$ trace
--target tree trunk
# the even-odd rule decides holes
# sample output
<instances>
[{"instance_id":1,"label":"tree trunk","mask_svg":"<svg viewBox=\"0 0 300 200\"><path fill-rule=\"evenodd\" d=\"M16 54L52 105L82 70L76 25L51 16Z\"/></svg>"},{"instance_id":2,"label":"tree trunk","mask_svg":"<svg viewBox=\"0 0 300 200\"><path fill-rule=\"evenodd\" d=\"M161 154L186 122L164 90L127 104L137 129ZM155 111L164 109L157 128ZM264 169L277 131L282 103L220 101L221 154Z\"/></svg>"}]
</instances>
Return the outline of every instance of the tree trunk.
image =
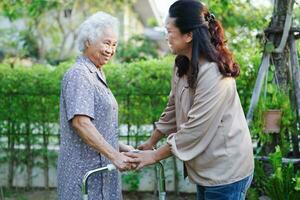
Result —
<instances>
[{"instance_id":1,"label":"tree trunk","mask_svg":"<svg viewBox=\"0 0 300 200\"><path fill-rule=\"evenodd\" d=\"M45 40L43 36L44 35L41 31L39 27L40 23L40 21L37 17L33 22L33 25L30 26L29 29L34 35L35 38L36 36L36 40L38 45L38 53L37 58L40 63L43 63L45 59L46 50L45 45Z\"/></svg>"}]
</instances>

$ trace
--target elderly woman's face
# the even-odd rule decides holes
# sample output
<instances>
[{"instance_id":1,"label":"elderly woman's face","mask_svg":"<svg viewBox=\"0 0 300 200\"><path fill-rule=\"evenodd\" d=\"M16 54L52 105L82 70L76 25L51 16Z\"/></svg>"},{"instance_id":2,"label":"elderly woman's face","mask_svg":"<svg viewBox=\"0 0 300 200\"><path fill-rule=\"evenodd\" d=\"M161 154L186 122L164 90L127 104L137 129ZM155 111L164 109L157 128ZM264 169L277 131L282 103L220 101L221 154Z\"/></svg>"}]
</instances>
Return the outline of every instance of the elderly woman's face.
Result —
<instances>
[{"instance_id":1,"label":"elderly woman's face","mask_svg":"<svg viewBox=\"0 0 300 200\"><path fill-rule=\"evenodd\" d=\"M103 31L103 33L96 41L87 43L85 51L85 55L97 66L95 67L100 67L107 63L112 57L115 54L117 45L117 36L114 31L110 28L107 28L107 29Z\"/></svg>"}]
</instances>

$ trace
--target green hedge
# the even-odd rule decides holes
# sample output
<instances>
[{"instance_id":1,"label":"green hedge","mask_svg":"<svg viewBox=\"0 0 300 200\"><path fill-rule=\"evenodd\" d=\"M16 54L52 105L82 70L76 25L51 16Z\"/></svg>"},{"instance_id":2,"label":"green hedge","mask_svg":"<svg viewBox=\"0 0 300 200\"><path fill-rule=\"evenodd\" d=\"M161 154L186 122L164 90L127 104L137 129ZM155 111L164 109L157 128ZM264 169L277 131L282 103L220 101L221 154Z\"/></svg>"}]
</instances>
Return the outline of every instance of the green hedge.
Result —
<instances>
[{"instance_id":1,"label":"green hedge","mask_svg":"<svg viewBox=\"0 0 300 200\"><path fill-rule=\"evenodd\" d=\"M7 65L0 65L0 111L1 109L0 121L7 120L22 121L41 122L45 121L50 122L58 122L60 85L63 75L69 67L71 67L74 61L70 61L61 64L54 68L42 66L34 66L30 68L21 67L16 67L12 69ZM170 88L170 84L173 62L172 56L161 60L155 60L143 61L126 64L109 64L104 67L109 86L115 95L119 103L120 111L120 123L133 124L151 124L158 118L166 103Z\"/></svg>"},{"instance_id":2,"label":"green hedge","mask_svg":"<svg viewBox=\"0 0 300 200\"><path fill-rule=\"evenodd\" d=\"M0 149L5 149L5 153L0 155L0 163L4 163L9 162L9 168L13 168L16 166L26 166L27 169L32 169L33 166L39 166L47 172L49 165L56 165L56 160L57 152L47 148L51 145L57 145L58 141L59 103L60 88L61 80L64 74L73 64L74 60L62 63L58 66L54 67L48 67L37 65L29 68L18 66L11 70L10 65L0 64ZM107 77L108 83L119 104L119 124L135 125L152 124L158 119L166 104L170 89L171 77L174 59L173 55L162 59L156 59L123 64L111 63L103 67ZM241 75L237 79L238 90L243 107L246 113L249 103L256 78L257 68L259 64L260 58L259 54L248 55L246 60L243 54L237 52L236 57L241 67ZM130 135L139 136L144 133L129 132ZM257 135L255 127L251 127L254 136ZM9 177L14 177L14 171L10 170ZM27 170L28 177L31 177L31 170ZM41 148L31 148L36 145ZM44 158L40 162L37 158ZM24 150L19 147L24 145ZM135 138L137 144L139 139ZM28 186L30 186L30 181L28 181Z\"/></svg>"},{"instance_id":3,"label":"green hedge","mask_svg":"<svg viewBox=\"0 0 300 200\"><path fill-rule=\"evenodd\" d=\"M54 71L42 66L35 66L31 68L26 68L20 67L12 69L7 66L3 65L0 68L0 111L1 109L0 121L6 121L4 120L25 122L28 121L34 122L38 121L43 122L45 121L50 122L56 122L58 118L58 106L57 102L59 101L59 81L53 77L53 73Z\"/></svg>"},{"instance_id":4,"label":"green hedge","mask_svg":"<svg viewBox=\"0 0 300 200\"><path fill-rule=\"evenodd\" d=\"M142 124L151 124L157 120L166 104L168 95L170 91L171 76L172 72L173 60L171 56L162 60L154 60L137 62L123 65L113 65L105 68L107 76L108 83L116 97L119 103L120 113L120 123L141 125Z\"/></svg>"},{"instance_id":5,"label":"green hedge","mask_svg":"<svg viewBox=\"0 0 300 200\"><path fill-rule=\"evenodd\" d=\"M109 86L118 100L120 111L120 123L129 124L152 124L158 118L166 104L170 88L171 76L174 59L174 57L170 56L160 60L156 59L122 64L112 63L104 66ZM0 109L1 111L0 120L4 120L11 119L23 121L30 117L30 121L40 121L57 122L58 120L60 86L60 82L64 73L72 66L74 60L62 63L56 67L48 67L37 65L29 68L18 66L13 69L8 65L0 64ZM254 66L258 66L259 59L259 55L252 56L252 60L247 62L243 59L243 55L237 54L237 58L241 66L241 75L237 80L238 89L244 109L248 108L252 91L254 85L256 69ZM253 63L254 67L250 67L251 63Z\"/></svg>"},{"instance_id":6,"label":"green hedge","mask_svg":"<svg viewBox=\"0 0 300 200\"><path fill-rule=\"evenodd\" d=\"M57 146L58 142L59 103L60 87L61 81L64 74L73 64L75 60L63 63L56 67L47 67L37 65L29 68L18 66L12 69L9 65L0 64L0 150L0 163L8 163L9 168L8 181L8 186L13 186L12 180L15 175L14 169L18 166L26 169L27 177L32 177L32 170L34 166L38 166L44 170L45 177L49 176L48 171L50 165L56 166L57 153L54 149L48 148ZM155 60L143 61L127 64L109 64L104 68L107 78L109 86L115 95L119 104L119 124L136 125L151 124L158 119L166 103L170 88L173 58L168 57L161 60ZM28 178L26 185L30 188L32 179ZM138 133L133 133L137 136Z\"/></svg>"}]
</instances>

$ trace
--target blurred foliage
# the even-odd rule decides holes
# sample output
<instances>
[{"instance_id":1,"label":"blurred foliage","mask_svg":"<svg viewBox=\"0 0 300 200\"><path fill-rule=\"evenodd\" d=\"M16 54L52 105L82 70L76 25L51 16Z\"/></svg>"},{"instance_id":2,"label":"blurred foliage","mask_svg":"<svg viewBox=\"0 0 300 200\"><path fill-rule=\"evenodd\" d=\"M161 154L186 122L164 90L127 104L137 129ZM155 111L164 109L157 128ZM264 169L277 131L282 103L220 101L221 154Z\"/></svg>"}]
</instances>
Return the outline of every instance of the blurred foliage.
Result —
<instances>
[{"instance_id":1,"label":"blurred foliage","mask_svg":"<svg viewBox=\"0 0 300 200\"><path fill-rule=\"evenodd\" d=\"M136 61L141 60L145 60L154 58L158 58L158 54L157 49L158 49L157 44L152 41L146 37L141 35L135 35L128 39L130 40L123 42L125 41L120 42L120 43L117 50L116 58L120 63L125 62L127 63Z\"/></svg>"},{"instance_id":2,"label":"blurred foliage","mask_svg":"<svg viewBox=\"0 0 300 200\"><path fill-rule=\"evenodd\" d=\"M122 183L123 183L128 186L129 191L137 191L139 187L140 181L140 176L139 171L128 171L130 172L126 172L122 174Z\"/></svg>"},{"instance_id":3,"label":"blurred foliage","mask_svg":"<svg viewBox=\"0 0 300 200\"><path fill-rule=\"evenodd\" d=\"M264 117L265 113L269 110L278 110L282 111L282 115L280 121L280 143L281 151L285 157L290 152L289 135L292 134L297 133L297 126L296 122L297 122L296 112L292 108L290 98L288 94L280 88L276 83L274 74L275 70L274 66L271 66L262 89L262 93L259 100L258 104L254 113L254 117L253 121L250 126L250 129L253 137L257 138L261 144L266 145L272 142L272 135L264 133L264 121L265 121ZM262 152L258 149L258 153L265 154Z\"/></svg>"},{"instance_id":4,"label":"blurred foliage","mask_svg":"<svg viewBox=\"0 0 300 200\"><path fill-rule=\"evenodd\" d=\"M77 36L77 32L76 30L80 23L91 14L101 10L110 13L116 13L116 16L122 18L123 11L124 6L130 6L136 0L116 0L112 2L108 0L97 1L93 0L80 1L78 0L66 0L62 1L58 0L11 0L0 1L0 15L9 19L10 24L9 28L1 28L0 32L5 34L3 37L9 39L4 41L0 41L0 44L4 49L3 53L8 57L20 57L18 58L28 57L43 63L47 62L55 65L73 56L74 52L75 43ZM16 44L8 41L16 41ZM10 51L6 51L6 49L10 49ZM17 46L21 48L14 48Z\"/></svg>"},{"instance_id":5,"label":"blurred foliage","mask_svg":"<svg viewBox=\"0 0 300 200\"><path fill-rule=\"evenodd\" d=\"M298 200L300 197L299 183L300 179L300 171L296 171L292 163L284 164L282 161L283 156L281 150L279 146L277 146L275 152L271 153L269 157L270 161L269 162L272 168L271 174L266 174L265 169L266 165L261 161L256 161L255 169L256 169L254 177L254 184L261 195L262 194L266 194L273 200Z\"/></svg>"},{"instance_id":6,"label":"blurred foliage","mask_svg":"<svg viewBox=\"0 0 300 200\"><path fill-rule=\"evenodd\" d=\"M147 25L150 27L154 27L158 26L158 24L157 20L153 17L149 18L147 21Z\"/></svg>"},{"instance_id":7,"label":"blurred foliage","mask_svg":"<svg viewBox=\"0 0 300 200\"><path fill-rule=\"evenodd\" d=\"M13 54L14 56L23 57L31 57L37 59L42 58L42 52L43 47L38 46L40 45L44 45L44 41L41 41L42 38L41 33L39 30L41 25L40 24L46 13L54 10L59 8L60 4L59 1L49 1L43 0L39 1L31 0L4 0L0 2L0 9L1 15L8 18L12 22L20 19L24 20L25 24L25 29L20 30L16 27L11 28L17 38L18 44L23 49L20 51L14 51Z\"/></svg>"},{"instance_id":8,"label":"blurred foliage","mask_svg":"<svg viewBox=\"0 0 300 200\"><path fill-rule=\"evenodd\" d=\"M249 200L259 200L259 195L256 189L257 188L249 188L247 192L246 199Z\"/></svg>"},{"instance_id":9,"label":"blurred foliage","mask_svg":"<svg viewBox=\"0 0 300 200\"><path fill-rule=\"evenodd\" d=\"M32 0L2 0L0 3L2 14L3 15L9 18L10 22L11 21L27 16L31 19L37 20L46 12L53 9L58 7L59 5L59 1L55 1L39 0L40 1Z\"/></svg>"},{"instance_id":10,"label":"blurred foliage","mask_svg":"<svg viewBox=\"0 0 300 200\"><path fill-rule=\"evenodd\" d=\"M85 6L90 5L90 8L95 8L97 12L99 8L106 8L107 12L117 11L118 9L126 4L131 4L136 0L114 0L113 4L110 0L103 0L99 1L91 0L87 0L83 2L78 0L62 0L64 1L56 0L50 0L52 1L46 0L3 0L0 2L1 14L7 17L12 21L24 17L28 17L32 19L41 17L45 13L55 9L59 10L61 6L66 9L71 8L75 5L76 6Z\"/></svg>"}]
</instances>

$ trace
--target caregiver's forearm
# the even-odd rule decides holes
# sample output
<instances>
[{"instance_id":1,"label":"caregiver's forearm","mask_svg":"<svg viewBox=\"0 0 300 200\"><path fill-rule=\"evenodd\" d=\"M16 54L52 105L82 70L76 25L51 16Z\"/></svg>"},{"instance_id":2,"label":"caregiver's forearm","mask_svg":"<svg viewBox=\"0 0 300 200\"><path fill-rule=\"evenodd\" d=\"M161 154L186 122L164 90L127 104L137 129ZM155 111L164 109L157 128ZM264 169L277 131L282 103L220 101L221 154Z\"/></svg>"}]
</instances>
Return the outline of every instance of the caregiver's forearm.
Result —
<instances>
[{"instance_id":1,"label":"caregiver's forearm","mask_svg":"<svg viewBox=\"0 0 300 200\"><path fill-rule=\"evenodd\" d=\"M154 145L152 146L156 145L159 140L164 137L164 134L162 133L157 129L155 129L152 134L150 138L149 139L150 143Z\"/></svg>"},{"instance_id":2,"label":"caregiver's forearm","mask_svg":"<svg viewBox=\"0 0 300 200\"><path fill-rule=\"evenodd\" d=\"M72 125L74 129L75 129L78 135L82 138L84 142L96 150L107 158L111 160L115 158L118 153L118 151L113 148L103 137L98 131L91 121L89 117L85 116L75 116L72 120Z\"/></svg>"},{"instance_id":3,"label":"caregiver's forearm","mask_svg":"<svg viewBox=\"0 0 300 200\"><path fill-rule=\"evenodd\" d=\"M160 162L159 161L167 158L171 156L172 155L171 148L169 144L166 144L162 146L155 151L154 152L154 157L156 162Z\"/></svg>"}]
</instances>

